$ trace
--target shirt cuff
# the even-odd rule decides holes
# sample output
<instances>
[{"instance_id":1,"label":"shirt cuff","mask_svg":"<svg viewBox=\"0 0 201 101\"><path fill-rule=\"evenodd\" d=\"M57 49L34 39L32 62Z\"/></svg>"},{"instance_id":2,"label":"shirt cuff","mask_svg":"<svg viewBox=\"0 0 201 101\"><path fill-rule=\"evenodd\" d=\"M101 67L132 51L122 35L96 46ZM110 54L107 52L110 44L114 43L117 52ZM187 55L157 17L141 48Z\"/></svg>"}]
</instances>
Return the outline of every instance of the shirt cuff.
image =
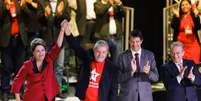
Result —
<instances>
[{"instance_id":1,"label":"shirt cuff","mask_svg":"<svg viewBox=\"0 0 201 101\"><path fill-rule=\"evenodd\" d=\"M181 77L178 76L176 77L179 84L180 84L181 80Z\"/></svg>"},{"instance_id":2,"label":"shirt cuff","mask_svg":"<svg viewBox=\"0 0 201 101\"><path fill-rule=\"evenodd\" d=\"M196 81L195 80L195 75L193 75L193 77L191 81L192 82Z\"/></svg>"}]
</instances>

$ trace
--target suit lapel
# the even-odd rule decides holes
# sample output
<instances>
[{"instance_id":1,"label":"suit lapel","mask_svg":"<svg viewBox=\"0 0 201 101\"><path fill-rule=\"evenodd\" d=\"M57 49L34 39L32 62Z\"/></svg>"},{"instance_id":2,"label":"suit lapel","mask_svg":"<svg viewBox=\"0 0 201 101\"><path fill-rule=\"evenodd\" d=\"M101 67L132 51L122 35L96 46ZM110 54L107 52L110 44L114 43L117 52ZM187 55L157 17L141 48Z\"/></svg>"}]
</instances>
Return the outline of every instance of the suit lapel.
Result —
<instances>
[{"instance_id":1,"label":"suit lapel","mask_svg":"<svg viewBox=\"0 0 201 101\"><path fill-rule=\"evenodd\" d=\"M128 53L128 61L132 61L133 57L131 50L129 50Z\"/></svg>"},{"instance_id":2,"label":"suit lapel","mask_svg":"<svg viewBox=\"0 0 201 101\"><path fill-rule=\"evenodd\" d=\"M129 65L128 68L131 69L132 69L131 66L131 62L133 58L133 56L131 50L128 50L127 57L128 59L127 60Z\"/></svg>"},{"instance_id":3,"label":"suit lapel","mask_svg":"<svg viewBox=\"0 0 201 101\"><path fill-rule=\"evenodd\" d=\"M169 72L170 73L174 75L180 74L179 73L179 71L176 65L172 60L170 63L170 66L167 68Z\"/></svg>"}]
</instances>

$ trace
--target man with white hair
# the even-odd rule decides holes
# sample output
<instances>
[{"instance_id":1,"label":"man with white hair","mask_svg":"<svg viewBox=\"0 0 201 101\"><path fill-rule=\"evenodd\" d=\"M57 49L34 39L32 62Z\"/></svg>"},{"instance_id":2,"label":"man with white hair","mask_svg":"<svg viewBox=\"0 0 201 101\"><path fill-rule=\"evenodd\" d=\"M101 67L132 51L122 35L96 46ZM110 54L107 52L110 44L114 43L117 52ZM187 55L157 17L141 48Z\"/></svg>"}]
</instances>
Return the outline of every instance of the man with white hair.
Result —
<instances>
[{"instance_id":1,"label":"man with white hair","mask_svg":"<svg viewBox=\"0 0 201 101\"><path fill-rule=\"evenodd\" d=\"M182 43L178 41L177 42L173 42L171 45L171 56L172 60L168 61L166 64L162 65L162 69L161 67L163 73L162 77L165 87L167 91L167 101L198 101L198 97L196 92L196 88L195 85L200 85L200 75L198 71L198 69L194 62L191 60L189 60L183 59L184 53L184 47Z\"/></svg>"}]
</instances>

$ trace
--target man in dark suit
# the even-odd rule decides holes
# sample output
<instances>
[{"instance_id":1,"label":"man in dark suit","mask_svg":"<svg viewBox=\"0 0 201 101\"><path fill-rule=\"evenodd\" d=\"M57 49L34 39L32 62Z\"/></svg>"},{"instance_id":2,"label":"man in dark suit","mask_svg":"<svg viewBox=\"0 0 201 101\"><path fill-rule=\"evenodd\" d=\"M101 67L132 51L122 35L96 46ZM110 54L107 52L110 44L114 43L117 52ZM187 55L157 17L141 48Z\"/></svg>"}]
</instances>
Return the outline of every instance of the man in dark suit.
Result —
<instances>
[{"instance_id":1,"label":"man in dark suit","mask_svg":"<svg viewBox=\"0 0 201 101\"><path fill-rule=\"evenodd\" d=\"M92 51L88 51L81 47L80 46L79 42L72 36L68 29L70 28L66 28L67 32L66 30L65 32L67 36L66 39L69 44L70 48L72 48L78 56L82 59L83 63L80 67L80 74L78 80L78 84L77 86L75 95L82 101L117 101L117 71L117 67L109 60L107 58L109 47L106 41L102 40L97 41L94 46L93 49L93 53Z\"/></svg>"},{"instance_id":2,"label":"man in dark suit","mask_svg":"<svg viewBox=\"0 0 201 101\"><path fill-rule=\"evenodd\" d=\"M165 87L167 91L167 101L198 101L195 84L196 85L200 85L200 79L198 69L193 61L183 59L184 53L183 45L181 42L177 41L172 43L170 48L171 50L171 56L172 60L169 61L161 67L162 71L162 77Z\"/></svg>"},{"instance_id":3,"label":"man in dark suit","mask_svg":"<svg viewBox=\"0 0 201 101\"><path fill-rule=\"evenodd\" d=\"M151 82L152 81L157 81L159 76L158 73L155 60L154 55L152 52L142 48L141 45L143 41L143 37L141 31L137 30L135 30L130 33L129 41L130 45L131 48L120 54L117 61L119 68L119 82L120 86L119 101L153 101L152 95Z\"/></svg>"}]
</instances>

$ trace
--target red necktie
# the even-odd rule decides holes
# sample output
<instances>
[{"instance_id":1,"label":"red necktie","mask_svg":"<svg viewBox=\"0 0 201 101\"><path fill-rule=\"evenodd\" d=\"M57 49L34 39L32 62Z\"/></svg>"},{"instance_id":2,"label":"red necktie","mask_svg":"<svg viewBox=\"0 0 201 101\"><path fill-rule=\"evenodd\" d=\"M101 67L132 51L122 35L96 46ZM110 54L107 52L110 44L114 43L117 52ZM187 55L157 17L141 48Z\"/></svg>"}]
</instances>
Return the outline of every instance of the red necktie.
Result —
<instances>
[{"instance_id":1,"label":"red necktie","mask_svg":"<svg viewBox=\"0 0 201 101\"><path fill-rule=\"evenodd\" d=\"M136 69L137 72L141 72L140 71L139 58L139 54L137 53L135 53L135 59L137 68Z\"/></svg>"}]
</instances>

